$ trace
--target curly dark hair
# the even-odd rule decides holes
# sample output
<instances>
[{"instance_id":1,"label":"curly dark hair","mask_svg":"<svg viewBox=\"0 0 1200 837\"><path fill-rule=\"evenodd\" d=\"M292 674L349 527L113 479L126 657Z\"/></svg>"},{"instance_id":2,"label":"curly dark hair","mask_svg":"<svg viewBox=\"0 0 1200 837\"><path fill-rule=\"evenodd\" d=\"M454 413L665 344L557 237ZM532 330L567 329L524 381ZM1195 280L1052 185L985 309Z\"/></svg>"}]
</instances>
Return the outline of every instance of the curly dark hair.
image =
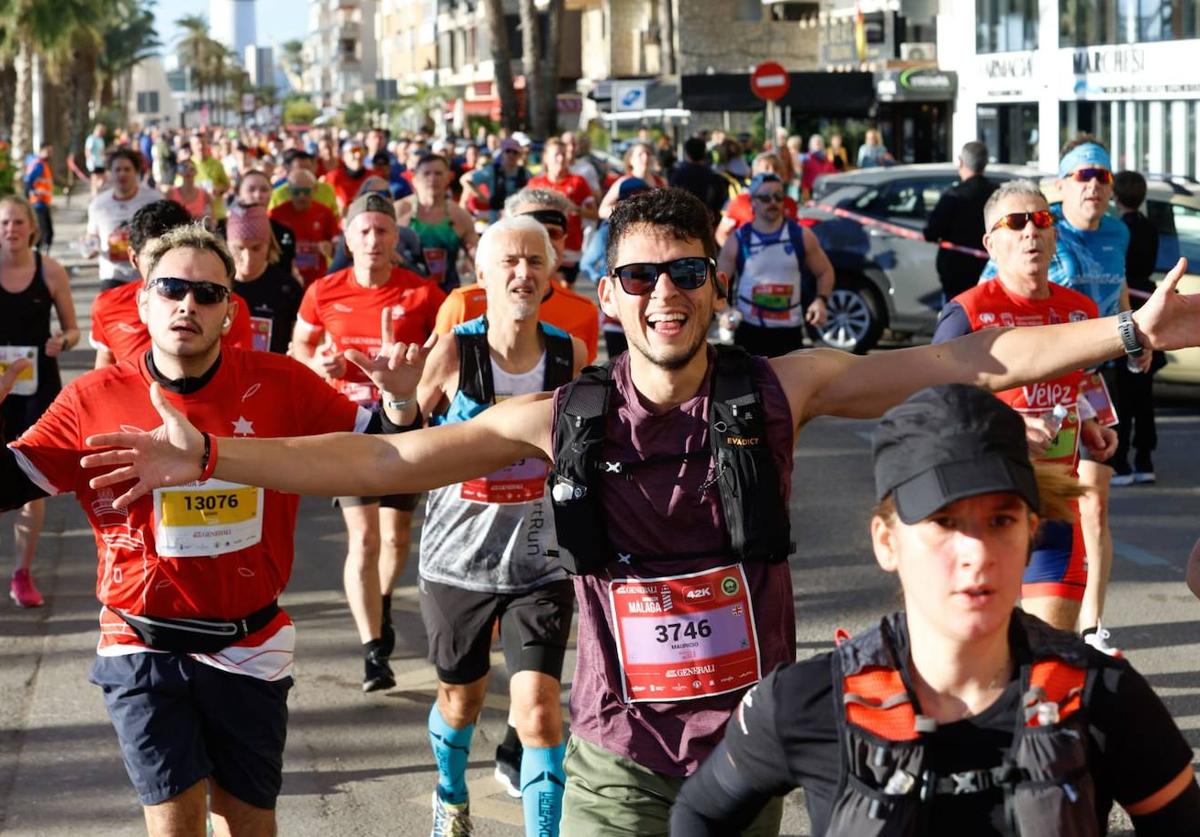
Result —
<instances>
[{"instance_id":1,"label":"curly dark hair","mask_svg":"<svg viewBox=\"0 0 1200 837\"><path fill-rule=\"evenodd\" d=\"M115 162L120 159L125 159L133 166L136 171L141 172L143 167L143 159L140 153L131 148L120 146L110 151L106 159L106 169L111 170Z\"/></svg>"},{"instance_id":2,"label":"curly dark hair","mask_svg":"<svg viewBox=\"0 0 1200 837\"><path fill-rule=\"evenodd\" d=\"M128 223L129 242L135 254L139 254L145 245L151 240L159 238L172 229L192 223L192 219L187 210L176 201L163 199L144 206L135 213Z\"/></svg>"},{"instance_id":3,"label":"curly dark hair","mask_svg":"<svg viewBox=\"0 0 1200 837\"><path fill-rule=\"evenodd\" d=\"M706 257L715 259L718 252L713 230L711 214L705 205L690 192L677 188L661 188L648 191L618 202L609 219L609 236L606 253L607 266L610 270L614 268L618 249L623 238L639 227L654 227L679 241L696 240L702 243Z\"/></svg>"}]
</instances>

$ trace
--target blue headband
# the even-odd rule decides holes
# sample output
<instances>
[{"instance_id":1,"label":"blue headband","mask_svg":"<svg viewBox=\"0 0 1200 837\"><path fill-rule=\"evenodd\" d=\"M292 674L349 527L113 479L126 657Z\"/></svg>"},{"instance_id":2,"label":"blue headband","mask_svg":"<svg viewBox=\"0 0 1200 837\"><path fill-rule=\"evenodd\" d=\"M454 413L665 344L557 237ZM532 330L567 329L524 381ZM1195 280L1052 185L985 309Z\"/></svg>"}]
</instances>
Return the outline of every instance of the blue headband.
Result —
<instances>
[{"instance_id":1,"label":"blue headband","mask_svg":"<svg viewBox=\"0 0 1200 837\"><path fill-rule=\"evenodd\" d=\"M1074 148L1060 160L1058 172L1060 177L1066 177L1082 165L1092 165L1112 171L1110 156L1100 145L1093 143L1085 143Z\"/></svg>"}]
</instances>

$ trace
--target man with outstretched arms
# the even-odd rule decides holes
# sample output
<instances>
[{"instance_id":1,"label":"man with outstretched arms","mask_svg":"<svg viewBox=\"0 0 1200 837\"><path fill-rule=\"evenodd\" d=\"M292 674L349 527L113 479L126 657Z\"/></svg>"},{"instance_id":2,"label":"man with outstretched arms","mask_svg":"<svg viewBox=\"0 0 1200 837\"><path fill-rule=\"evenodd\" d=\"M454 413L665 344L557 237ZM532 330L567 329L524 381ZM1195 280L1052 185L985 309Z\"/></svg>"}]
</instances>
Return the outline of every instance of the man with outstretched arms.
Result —
<instances>
[{"instance_id":1,"label":"man with outstretched arms","mask_svg":"<svg viewBox=\"0 0 1200 837\"><path fill-rule=\"evenodd\" d=\"M1048 282L1048 270L1055 251L1054 221L1046 199L1035 183L1014 179L994 190L982 209L986 232L982 241L998 268L996 280L979 284L954 297L943 310L932 342L941 343L981 329L1073 322L1098 316L1095 302L1080 292ZM1081 391L1085 376L1084 370L1075 370L1064 375L996 394L1019 414L1025 422L1031 459L1057 464L1076 474L1081 441L1101 457L1115 449L1116 433L1098 423ZM1061 630L1074 631L1086 584L1088 569L1079 522L1044 521L1022 584L1022 608Z\"/></svg>"},{"instance_id":2,"label":"man with outstretched arms","mask_svg":"<svg viewBox=\"0 0 1200 837\"><path fill-rule=\"evenodd\" d=\"M1049 378L1123 353L1115 317L1039 328L985 330L948 343L864 357L820 348L768 360L709 346L705 337L727 278L714 270L716 251L708 209L687 192L662 188L621 202L612 213L608 274L599 283L600 304L625 327L631 349L609 367L591 371L554 393L513 397L467 422L385 437L342 436L281 440L222 439L214 473L222 479L265 483L280 490L317 493L417 491L480 477L523 458L552 460L551 488L560 551L576 572L579 652L571 699L573 733L564 759L567 781L561 830L568 835L665 835L671 802L685 777L713 750L742 694L766 673L795 657L795 617L787 556L791 552L788 505L795 435L815 416L875 417L919 388L960 381L1001 390ZM99 487L120 487L123 506L154 488L196 478L205 439L176 412L164 405L162 430L100 434L90 444L123 448L84 458L88 467L117 467L93 481ZM1182 260L1133 321L1128 338L1145 347L1169 349L1200 342L1200 298L1173 294L1187 264ZM781 805L765 808L750 834L777 833ZM417 407L407 404L392 423L412 422Z\"/></svg>"},{"instance_id":3,"label":"man with outstretched arms","mask_svg":"<svg viewBox=\"0 0 1200 837\"><path fill-rule=\"evenodd\" d=\"M475 479L430 491L420 546L420 604L430 645L429 655L438 672L438 698L429 715L429 733L439 772L433 804L435 835L456 835L470 822L465 775L473 730L486 693L493 626L500 622L510 677L514 734L525 748L509 784L523 798L528 835L556 835L563 786L560 678L573 609L572 584L558 560L549 499L545 494L547 463L537 455ZM571 380L583 365L587 353L581 341L539 320L538 312L556 262L549 237L536 219L504 218L485 232L476 255L476 276L487 292L487 314L457 326L432 349L415 395L431 426L462 422L505 399L552 389Z\"/></svg>"},{"instance_id":4,"label":"man with outstretched arms","mask_svg":"<svg viewBox=\"0 0 1200 837\"><path fill-rule=\"evenodd\" d=\"M38 497L74 491L94 530L98 554L97 597L101 601L100 640L90 680L101 687L151 835L203 835L209 800L217 834L274 834L274 809L282 778L282 760L295 631L277 601L291 574L297 496L212 477L216 436L245 438L370 429L371 416L330 389L318 376L287 356L222 347L221 337L232 321L234 265L223 244L204 229L190 225L166 231L140 258L147 277L137 303L154 342L142 356L86 374L66 387L36 424L0 451L0 508L17 506ZM150 428L158 424L154 405L168 405L211 436L206 468L189 479L117 508L113 488L90 486L80 463L82 439L112 427Z\"/></svg>"},{"instance_id":5,"label":"man with outstretched arms","mask_svg":"<svg viewBox=\"0 0 1200 837\"><path fill-rule=\"evenodd\" d=\"M348 350L373 353L394 340L420 344L433 332L435 317L445 294L433 283L392 263L399 233L391 200L372 192L355 199L346 210L345 241L354 265L330 274L309 285L302 300L291 344L292 355L322 376L348 400L376 413L382 408L383 394L370 376L345 358ZM345 495L336 498L347 527L349 544L343 579L350 608L363 648L364 666L363 690L369 692L391 688L396 683L388 661L395 643L391 617L391 591L408 558L412 516L419 494L390 494L382 495Z\"/></svg>"}]
</instances>

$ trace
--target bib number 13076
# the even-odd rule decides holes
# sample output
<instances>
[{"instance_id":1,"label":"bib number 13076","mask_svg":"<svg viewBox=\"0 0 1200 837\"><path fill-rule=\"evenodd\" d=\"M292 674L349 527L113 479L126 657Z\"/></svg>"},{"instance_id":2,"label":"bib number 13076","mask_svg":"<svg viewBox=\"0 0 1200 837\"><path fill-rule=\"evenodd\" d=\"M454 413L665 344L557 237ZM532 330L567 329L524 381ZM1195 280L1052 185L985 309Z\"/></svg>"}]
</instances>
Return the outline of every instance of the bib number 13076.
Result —
<instances>
[{"instance_id":1,"label":"bib number 13076","mask_svg":"<svg viewBox=\"0 0 1200 837\"><path fill-rule=\"evenodd\" d=\"M623 694L626 702L652 701L671 702L710 696L745 688L759 680L760 662L752 606L744 574L739 564L691 574L651 579L617 579L610 582L609 593L623 679Z\"/></svg>"}]
</instances>

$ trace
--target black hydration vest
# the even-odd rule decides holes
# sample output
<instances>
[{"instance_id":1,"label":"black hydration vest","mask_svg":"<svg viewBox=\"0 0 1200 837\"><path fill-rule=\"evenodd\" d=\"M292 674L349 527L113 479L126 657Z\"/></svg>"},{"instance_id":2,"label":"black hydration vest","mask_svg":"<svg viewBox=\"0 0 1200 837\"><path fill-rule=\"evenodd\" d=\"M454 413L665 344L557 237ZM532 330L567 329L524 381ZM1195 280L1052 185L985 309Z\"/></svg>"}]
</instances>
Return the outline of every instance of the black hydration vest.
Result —
<instances>
[{"instance_id":1,"label":"black hydration vest","mask_svg":"<svg viewBox=\"0 0 1200 837\"><path fill-rule=\"evenodd\" d=\"M876 627L840 645L832 656L842 767L827 837L921 837L930 802L937 796L979 793L996 788L1004 790L1004 834L1023 837L1100 837L1095 804L1096 790L1088 762L1087 699L1099 670L1091 667L1080 638L1054 629L1016 609L1013 616L1024 635L1030 654L1018 662L1023 696L1011 745L1000 766L939 776L926 767L926 734L936 729L936 722L915 713L916 703L899 664L895 637L906 630L902 613L888 616Z\"/></svg>"},{"instance_id":2,"label":"black hydration vest","mask_svg":"<svg viewBox=\"0 0 1200 837\"><path fill-rule=\"evenodd\" d=\"M741 562L780 562L793 551L788 510L779 489L779 474L766 434L765 407L752 379L752 359L742 348L717 345L709 414L710 455L716 469L710 483L718 487L732 557ZM554 465L549 477L557 533L563 565L574 574L598 573L614 557L597 491L603 474L632 478L632 471L654 460L627 462L606 461L603 456L611 380L611 364L587 367L568 387L554 430Z\"/></svg>"},{"instance_id":3,"label":"black hydration vest","mask_svg":"<svg viewBox=\"0 0 1200 837\"><path fill-rule=\"evenodd\" d=\"M491 358L486 334L487 324L485 318L482 331L465 333L455 330L459 351L459 376L458 389L464 396L480 405L492 405L495 398ZM570 382L574 368L574 350L572 338L564 333L549 332L540 321L537 328L544 341L546 356L544 372L544 391L551 391Z\"/></svg>"}]
</instances>

